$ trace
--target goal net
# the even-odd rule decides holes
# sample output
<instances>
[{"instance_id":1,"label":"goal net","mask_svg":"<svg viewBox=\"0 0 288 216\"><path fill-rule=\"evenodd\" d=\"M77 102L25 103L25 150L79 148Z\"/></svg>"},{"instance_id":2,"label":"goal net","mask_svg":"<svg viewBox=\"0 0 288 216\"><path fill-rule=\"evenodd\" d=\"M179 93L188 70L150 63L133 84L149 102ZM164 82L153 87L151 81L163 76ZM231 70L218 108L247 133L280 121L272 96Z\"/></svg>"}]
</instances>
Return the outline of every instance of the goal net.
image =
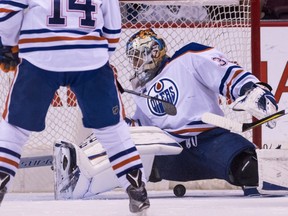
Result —
<instances>
[{"instance_id":1,"label":"goal net","mask_svg":"<svg viewBox=\"0 0 288 216\"><path fill-rule=\"evenodd\" d=\"M173 1L165 0L160 1L154 0L130 0L122 1L120 0L123 28L121 39L116 52L112 57L111 62L117 69L120 83L127 89L131 89L129 79L132 75L132 69L129 65L125 55L125 50L126 42L131 35L142 29L149 28L153 28L155 32L163 37L166 43L168 50L168 55L172 55L173 53L184 45L192 41L215 47L225 53L230 60L236 61L246 69L251 70L251 1L247 0L184 0ZM23 157L29 156L52 155L53 143L57 140L64 140L69 142L80 143L90 132L82 127L82 116L77 105L77 101L74 94L69 89L62 87L57 91L49 109L46 121L46 127L45 131L38 133L33 133L23 152ZM50 166L45 167L20 169L16 176L13 186L13 191L22 192L45 192L54 190L53 181L53 173ZM0 93L0 109L3 111L10 84L13 78L14 74L1 72L0 77L1 86ZM225 113L232 118L241 121L251 121L251 117L245 113L236 115L228 109L226 100L222 98L220 102ZM122 94L127 116L132 116L135 109L135 104L129 94ZM157 183L157 189L167 188L174 183L167 182ZM230 187L227 184L218 182L212 186L209 182L209 187L218 188L223 186ZM251 132L242 135L251 140ZM205 182L199 182L199 188L204 187Z\"/></svg>"}]
</instances>

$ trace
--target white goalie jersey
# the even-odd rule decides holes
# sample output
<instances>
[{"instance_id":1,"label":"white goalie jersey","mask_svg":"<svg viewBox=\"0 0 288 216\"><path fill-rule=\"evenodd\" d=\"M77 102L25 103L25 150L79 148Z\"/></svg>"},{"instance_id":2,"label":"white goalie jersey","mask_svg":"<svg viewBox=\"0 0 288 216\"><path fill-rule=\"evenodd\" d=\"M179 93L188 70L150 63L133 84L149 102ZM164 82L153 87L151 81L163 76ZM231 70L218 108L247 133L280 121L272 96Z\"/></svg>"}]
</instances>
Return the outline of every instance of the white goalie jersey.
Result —
<instances>
[{"instance_id":1,"label":"white goalie jersey","mask_svg":"<svg viewBox=\"0 0 288 216\"><path fill-rule=\"evenodd\" d=\"M133 98L137 105L136 113L133 117L134 120L140 120L142 125L156 125L169 133L175 140L180 141L189 138L214 127L213 125L205 124L201 121L202 113L209 112L219 115L224 115L219 105L219 94L225 97L231 102L239 97L241 87L248 82L259 82L259 80L250 72L238 65L230 61L219 51L214 48L195 43L190 43L179 50L167 61L161 72L153 79L148 82L142 87L136 87L136 91L170 102L177 108L177 116L167 115L162 106L161 102L150 100L136 96Z\"/></svg>"}]
</instances>

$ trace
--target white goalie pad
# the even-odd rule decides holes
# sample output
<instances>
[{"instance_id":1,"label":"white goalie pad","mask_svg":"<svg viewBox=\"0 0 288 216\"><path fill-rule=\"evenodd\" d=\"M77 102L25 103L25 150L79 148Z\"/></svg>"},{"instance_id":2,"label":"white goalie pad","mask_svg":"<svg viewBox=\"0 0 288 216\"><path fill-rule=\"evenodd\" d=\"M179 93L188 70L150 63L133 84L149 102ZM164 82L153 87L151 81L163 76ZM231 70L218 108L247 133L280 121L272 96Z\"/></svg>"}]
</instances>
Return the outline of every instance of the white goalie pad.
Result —
<instances>
[{"instance_id":1,"label":"white goalie pad","mask_svg":"<svg viewBox=\"0 0 288 216\"><path fill-rule=\"evenodd\" d=\"M260 194L275 195L288 195L288 149L261 149L257 150L256 149L258 162L259 183L258 190Z\"/></svg>"},{"instance_id":2,"label":"white goalie pad","mask_svg":"<svg viewBox=\"0 0 288 216\"><path fill-rule=\"evenodd\" d=\"M107 191L111 190L120 186L115 174L111 167L105 151L94 135L92 133L84 142L79 145L71 144L61 141L54 144L54 163L55 185L55 199L77 199L92 196ZM182 151L182 147L159 128L150 126L132 127L130 129L131 136L138 150L142 160L145 174L146 176L150 176L151 171L155 155L173 155L178 154ZM71 160L71 153L75 152L75 162L66 161L65 157ZM71 165L75 167L66 168Z\"/></svg>"},{"instance_id":3,"label":"white goalie pad","mask_svg":"<svg viewBox=\"0 0 288 216\"><path fill-rule=\"evenodd\" d=\"M79 168L76 164L76 154L75 150L74 145L61 141L60 142L56 142L54 145L53 152L53 160L54 182L54 189L55 199L59 199L67 197L66 196L66 194L72 194L79 176L80 172Z\"/></svg>"}]
</instances>

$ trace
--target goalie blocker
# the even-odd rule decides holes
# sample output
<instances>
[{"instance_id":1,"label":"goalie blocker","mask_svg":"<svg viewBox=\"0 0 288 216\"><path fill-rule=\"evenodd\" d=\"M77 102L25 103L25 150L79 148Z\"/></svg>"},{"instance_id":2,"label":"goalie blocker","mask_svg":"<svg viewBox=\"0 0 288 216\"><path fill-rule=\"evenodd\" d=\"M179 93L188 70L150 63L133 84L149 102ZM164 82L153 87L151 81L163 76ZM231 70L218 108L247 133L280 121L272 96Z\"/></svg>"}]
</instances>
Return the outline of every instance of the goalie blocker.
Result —
<instances>
[{"instance_id":1,"label":"goalie blocker","mask_svg":"<svg viewBox=\"0 0 288 216\"><path fill-rule=\"evenodd\" d=\"M119 185L110 165L105 152L95 137L91 134L80 146L62 141L55 143L54 152L54 159L53 163L55 176L55 199L78 199L88 197L117 188ZM258 162L257 161L255 153L240 155L235 161L235 166L238 169L233 171L235 175L243 175L243 179L256 179L255 186L261 194L280 195L285 195L288 191L288 183L287 181L288 173L285 168L288 164L287 150L277 149L269 149L267 150L256 150L257 154ZM155 127L131 127L131 134L143 161L144 170L146 176L150 176L155 155L177 155L182 151L182 147L161 130ZM242 169L238 167L243 167L250 172L241 173ZM244 165L239 166L240 162ZM256 169L256 173L252 172Z\"/></svg>"}]
</instances>

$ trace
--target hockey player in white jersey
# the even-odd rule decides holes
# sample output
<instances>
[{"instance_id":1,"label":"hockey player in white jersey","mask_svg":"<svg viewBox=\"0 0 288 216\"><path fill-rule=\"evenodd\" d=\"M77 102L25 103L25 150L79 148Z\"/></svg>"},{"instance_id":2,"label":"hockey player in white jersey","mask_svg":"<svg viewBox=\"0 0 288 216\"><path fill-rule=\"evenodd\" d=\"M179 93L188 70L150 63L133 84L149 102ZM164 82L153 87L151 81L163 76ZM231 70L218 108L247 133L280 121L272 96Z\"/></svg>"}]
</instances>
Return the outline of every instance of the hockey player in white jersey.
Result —
<instances>
[{"instance_id":1,"label":"hockey player in white jersey","mask_svg":"<svg viewBox=\"0 0 288 216\"><path fill-rule=\"evenodd\" d=\"M137 105L135 115L130 119L126 119L129 125L138 126L157 126L167 133L170 137L179 142L183 149L180 154L173 153L166 155L156 155L153 161L153 166L147 174L150 182L157 182L163 179L175 181L187 181L211 179L222 179L233 185L243 187L250 186L255 188L259 185L258 164L255 145L241 135L201 122L202 113L211 112L220 115L224 115L219 105L219 94L230 100L235 110L245 110L258 119L277 111L278 107L269 85L260 81L250 72L238 65L228 60L223 53L212 47L192 42L182 47L170 58L166 53L165 41L150 29L139 31L128 40L126 53L135 73L131 80L134 90L169 102L177 107L177 115L167 115L161 103L157 101L135 96L134 99ZM109 185L109 180L102 179L106 175L98 174L86 176L86 183L79 181L73 184L76 193L71 190L67 198L81 198L88 194L104 192L96 184L105 181ZM85 165L74 158L74 163L80 167L80 174L77 178L82 179L81 169L85 171ZM266 126L273 128L277 124L271 120ZM101 170L101 163L95 163L94 169ZM102 151L95 151L94 154L99 155ZM61 188L58 188L57 194L61 194ZM58 165L59 173L63 173ZM78 193L80 188L83 193ZM110 188L106 184L105 189ZM112 190L113 184L110 184Z\"/></svg>"},{"instance_id":2,"label":"hockey player in white jersey","mask_svg":"<svg viewBox=\"0 0 288 216\"><path fill-rule=\"evenodd\" d=\"M156 34L152 29L140 30L128 40L126 54L135 72L131 80L134 90L155 97L168 101L177 107L177 116L167 115L159 102L138 97L134 97L137 108L132 122L137 122L142 125L155 125L167 132L183 146L183 151L178 155L155 157L153 168L150 178L151 181L159 181L163 179L177 181L185 181L209 179L223 179L235 186L258 186L257 158L255 150L255 145L240 135L202 122L201 117L203 113L208 112L224 115L219 105L219 94L234 103L234 110L245 110L258 119L277 111L277 104L271 92L271 88L268 84L261 82L250 72L226 58L224 54L215 48L192 42L182 47L170 58L166 53L166 45L163 39ZM275 128L275 122L268 122L268 127Z\"/></svg>"},{"instance_id":3,"label":"hockey player in white jersey","mask_svg":"<svg viewBox=\"0 0 288 216\"><path fill-rule=\"evenodd\" d=\"M41 131L45 129L45 117L52 99L57 89L61 86L69 86L76 96L78 103L83 115L83 123L85 127L91 128L101 142L107 153L110 162L121 186L127 191L130 199L130 211L139 212L150 206L145 187L146 180L140 156L130 136L127 124L123 121L121 105L115 83L113 72L109 65L109 56L113 54L118 43L121 31L121 20L119 4L118 0L89 0L85 1L65 0L0 0L0 64L4 72L15 70L15 76L7 99L6 106L0 126L0 203L9 188L17 171L23 147L32 131ZM19 46L19 60L17 53Z\"/></svg>"}]
</instances>

